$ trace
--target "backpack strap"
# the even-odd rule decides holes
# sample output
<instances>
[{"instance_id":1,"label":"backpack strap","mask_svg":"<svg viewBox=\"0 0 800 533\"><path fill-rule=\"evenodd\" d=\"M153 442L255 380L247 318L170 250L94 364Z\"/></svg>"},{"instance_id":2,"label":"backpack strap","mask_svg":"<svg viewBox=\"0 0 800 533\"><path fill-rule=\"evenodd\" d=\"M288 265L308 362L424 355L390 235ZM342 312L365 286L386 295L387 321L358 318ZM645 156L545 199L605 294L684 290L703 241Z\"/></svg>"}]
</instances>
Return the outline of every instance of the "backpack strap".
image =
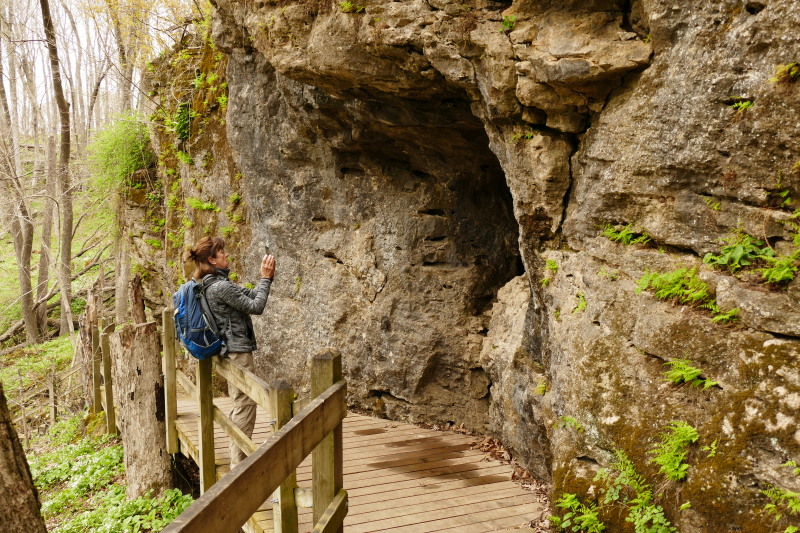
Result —
<instances>
[{"instance_id":1,"label":"backpack strap","mask_svg":"<svg viewBox=\"0 0 800 533\"><path fill-rule=\"evenodd\" d=\"M217 282L222 281L222 279L213 275L208 275L203 278L202 282L195 287L195 296L200 306L201 311L205 319L207 324L214 334L221 338L225 338L225 332L218 327L214 314L211 310L206 297L205 292L210 286Z\"/></svg>"}]
</instances>

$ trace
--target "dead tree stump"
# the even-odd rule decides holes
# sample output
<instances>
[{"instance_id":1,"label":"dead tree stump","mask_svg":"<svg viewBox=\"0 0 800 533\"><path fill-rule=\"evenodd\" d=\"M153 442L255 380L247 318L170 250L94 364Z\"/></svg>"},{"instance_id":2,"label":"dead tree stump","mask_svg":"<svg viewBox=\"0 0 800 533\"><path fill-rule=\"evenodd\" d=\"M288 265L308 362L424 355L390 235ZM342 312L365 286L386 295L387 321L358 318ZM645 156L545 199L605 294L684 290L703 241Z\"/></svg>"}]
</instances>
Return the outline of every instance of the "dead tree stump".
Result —
<instances>
[{"instance_id":1,"label":"dead tree stump","mask_svg":"<svg viewBox=\"0 0 800 533\"><path fill-rule=\"evenodd\" d=\"M0 500L3 510L0 514L0 533L46 533L46 528L40 512L40 504L37 491L33 483L26 457L12 422L1 383L0 384Z\"/></svg>"},{"instance_id":2,"label":"dead tree stump","mask_svg":"<svg viewBox=\"0 0 800 533\"><path fill-rule=\"evenodd\" d=\"M152 489L156 496L174 484L170 455L167 450L166 435L164 384L162 370L162 361L159 349L159 333L154 322L144 324L123 326L110 335L110 348L113 371L114 397L117 408L117 424L120 429L123 443L127 478L127 494L128 499L137 498Z\"/></svg>"}]
</instances>

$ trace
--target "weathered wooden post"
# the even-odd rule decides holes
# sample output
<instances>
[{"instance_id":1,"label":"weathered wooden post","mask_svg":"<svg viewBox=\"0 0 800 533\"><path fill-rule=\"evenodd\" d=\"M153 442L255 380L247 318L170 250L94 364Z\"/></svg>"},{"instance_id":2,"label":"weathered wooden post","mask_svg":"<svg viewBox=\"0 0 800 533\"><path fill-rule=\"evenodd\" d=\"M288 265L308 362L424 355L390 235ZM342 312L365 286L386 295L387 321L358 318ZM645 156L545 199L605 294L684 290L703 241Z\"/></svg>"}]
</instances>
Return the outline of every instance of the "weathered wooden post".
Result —
<instances>
[{"instance_id":1,"label":"weathered wooden post","mask_svg":"<svg viewBox=\"0 0 800 533\"><path fill-rule=\"evenodd\" d=\"M315 525L320 519L343 486L342 426L341 422L312 452L313 521ZM335 383L342 379L341 355L328 348L313 356L311 371L311 397L315 398L324 392ZM340 526L337 531L341 533L344 527Z\"/></svg>"},{"instance_id":2,"label":"weathered wooden post","mask_svg":"<svg viewBox=\"0 0 800 533\"><path fill-rule=\"evenodd\" d=\"M176 425L177 415L177 401L176 346L174 339L174 315L169 309L164 309L162 315L163 337L162 341L163 351L163 366L165 393L166 437L168 453L173 454L178 453L179 449L177 429Z\"/></svg>"},{"instance_id":3,"label":"weathered wooden post","mask_svg":"<svg viewBox=\"0 0 800 533\"><path fill-rule=\"evenodd\" d=\"M103 368L105 407L106 414L107 434L118 435L117 431L113 391L113 385L109 339L109 333L114 330L114 324L107 325L106 320L100 319L100 339Z\"/></svg>"},{"instance_id":4,"label":"weathered wooden post","mask_svg":"<svg viewBox=\"0 0 800 533\"><path fill-rule=\"evenodd\" d=\"M298 533L298 515L294 491L297 486L296 479L296 473L292 472L274 493L274 497L278 501L273 503L273 520L275 533ZM292 403L294 399L294 392L290 384L283 380L277 380L271 385L271 399L272 411L271 415L275 422L272 426L272 433L274 434L292 419Z\"/></svg>"},{"instance_id":5,"label":"weathered wooden post","mask_svg":"<svg viewBox=\"0 0 800 533\"><path fill-rule=\"evenodd\" d=\"M197 361L196 369L197 383L197 402L199 409L198 431L200 443L199 450L200 462L199 466L200 474L200 484L201 494L210 488L216 481L213 417L212 374L212 357Z\"/></svg>"},{"instance_id":6,"label":"weathered wooden post","mask_svg":"<svg viewBox=\"0 0 800 533\"><path fill-rule=\"evenodd\" d=\"M139 497L152 490L157 494L173 486L173 478L170 455L167 450L166 435L164 388L158 330L155 322L133 325L125 325L109 336L111 359L113 363L114 389L116 400L116 417L122 437L125 454L125 469L127 480L127 498L132 499Z\"/></svg>"},{"instance_id":7,"label":"weathered wooden post","mask_svg":"<svg viewBox=\"0 0 800 533\"><path fill-rule=\"evenodd\" d=\"M95 414L103 411L101 395L100 372L101 361L100 342L100 336L98 327L94 324L91 329L92 341L91 339L92 353L92 369L93 391L93 408Z\"/></svg>"},{"instance_id":8,"label":"weathered wooden post","mask_svg":"<svg viewBox=\"0 0 800 533\"><path fill-rule=\"evenodd\" d=\"M57 421L57 402L56 389L57 385L55 372L49 378L48 388L49 394L49 407L50 415L51 427L55 425Z\"/></svg>"}]
</instances>

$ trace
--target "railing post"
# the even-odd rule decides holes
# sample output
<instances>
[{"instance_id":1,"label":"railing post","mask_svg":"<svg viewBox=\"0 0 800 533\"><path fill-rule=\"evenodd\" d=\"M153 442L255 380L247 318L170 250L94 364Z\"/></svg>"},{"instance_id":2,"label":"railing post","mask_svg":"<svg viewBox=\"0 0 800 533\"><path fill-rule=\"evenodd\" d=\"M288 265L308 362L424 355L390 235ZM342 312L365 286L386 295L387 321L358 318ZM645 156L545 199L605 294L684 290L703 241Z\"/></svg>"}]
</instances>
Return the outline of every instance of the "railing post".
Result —
<instances>
[{"instance_id":1,"label":"railing post","mask_svg":"<svg viewBox=\"0 0 800 533\"><path fill-rule=\"evenodd\" d=\"M317 523L343 486L342 453L342 427L341 423L312 451L313 523ZM336 382L342 380L342 372L341 355L328 348L313 356L311 371L311 397L315 398L323 393ZM341 533L344 527L340 527L337 531Z\"/></svg>"},{"instance_id":2,"label":"railing post","mask_svg":"<svg viewBox=\"0 0 800 533\"><path fill-rule=\"evenodd\" d=\"M293 471L274 493L274 498L277 499L277 503L273 501L273 520L275 533L298 533L298 514L295 500L294 491L297 485L296 480L296 472ZM283 380L278 380L272 384L271 393L272 417L276 423L272 425L272 434L276 432L292 419L292 403L294 399L294 392L290 384Z\"/></svg>"},{"instance_id":3,"label":"railing post","mask_svg":"<svg viewBox=\"0 0 800 533\"><path fill-rule=\"evenodd\" d=\"M110 331L113 331L114 324L107 324L106 319L100 319L100 325L101 329L100 340L102 354L104 387L105 391L107 434L118 435L116 424L115 413L113 399L113 390L109 336Z\"/></svg>"},{"instance_id":4,"label":"railing post","mask_svg":"<svg viewBox=\"0 0 800 533\"><path fill-rule=\"evenodd\" d=\"M167 434L167 450L169 454L176 454L179 450L176 422L177 417L176 362L175 343L173 342L174 334L174 317L172 313L169 309L164 309L162 315L162 330L163 338L162 340L164 363L165 401L165 418Z\"/></svg>"},{"instance_id":5,"label":"railing post","mask_svg":"<svg viewBox=\"0 0 800 533\"><path fill-rule=\"evenodd\" d=\"M95 415L103 410L101 396L100 373L101 356L100 351L100 334L97 326L93 325L91 329L92 335L92 369L93 391L93 408Z\"/></svg>"},{"instance_id":6,"label":"railing post","mask_svg":"<svg viewBox=\"0 0 800 533\"><path fill-rule=\"evenodd\" d=\"M51 427L55 425L57 420L57 408L56 385L56 378L54 373L49 380L49 403L50 413Z\"/></svg>"},{"instance_id":7,"label":"railing post","mask_svg":"<svg viewBox=\"0 0 800 533\"><path fill-rule=\"evenodd\" d=\"M199 426L200 486L201 494L210 488L216 481L213 417L212 374L212 357L197 361L197 402L199 409Z\"/></svg>"}]
</instances>

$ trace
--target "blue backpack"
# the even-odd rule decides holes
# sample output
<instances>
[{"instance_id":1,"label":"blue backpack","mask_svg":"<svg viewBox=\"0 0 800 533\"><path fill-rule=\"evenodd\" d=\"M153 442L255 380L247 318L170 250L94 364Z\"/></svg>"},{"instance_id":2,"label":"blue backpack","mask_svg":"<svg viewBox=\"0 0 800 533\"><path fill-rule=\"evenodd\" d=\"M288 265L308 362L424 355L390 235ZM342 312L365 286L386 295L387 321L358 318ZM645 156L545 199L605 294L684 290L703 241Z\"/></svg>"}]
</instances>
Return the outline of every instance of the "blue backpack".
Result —
<instances>
[{"instance_id":1,"label":"blue backpack","mask_svg":"<svg viewBox=\"0 0 800 533\"><path fill-rule=\"evenodd\" d=\"M187 351L196 359L201 360L218 355L228 353L224 334L218 327L205 295L205 290L215 282L221 280L214 276L210 276L199 285L194 279L182 285L173 296L173 300L175 308L175 335L181 342Z\"/></svg>"}]
</instances>

